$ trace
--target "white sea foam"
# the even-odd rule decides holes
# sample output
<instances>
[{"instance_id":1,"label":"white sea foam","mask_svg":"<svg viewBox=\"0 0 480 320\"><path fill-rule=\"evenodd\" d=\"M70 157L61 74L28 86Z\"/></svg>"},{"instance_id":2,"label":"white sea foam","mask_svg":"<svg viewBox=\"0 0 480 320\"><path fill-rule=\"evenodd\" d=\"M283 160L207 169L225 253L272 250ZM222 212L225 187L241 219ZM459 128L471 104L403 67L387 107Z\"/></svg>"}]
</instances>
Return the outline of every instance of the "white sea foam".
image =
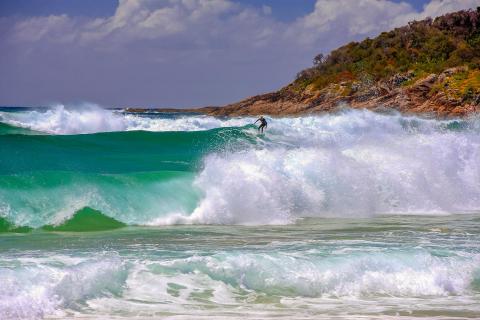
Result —
<instances>
[{"instance_id":1,"label":"white sea foam","mask_svg":"<svg viewBox=\"0 0 480 320\"><path fill-rule=\"evenodd\" d=\"M249 118L219 118L208 116L199 115L197 116L181 116L174 118L153 118L129 114L124 116L127 123L127 130L139 130L160 132L163 131L199 131L225 127L237 127L244 126L251 123L256 120Z\"/></svg>"},{"instance_id":2,"label":"white sea foam","mask_svg":"<svg viewBox=\"0 0 480 320\"><path fill-rule=\"evenodd\" d=\"M123 114L117 110L112 110L104 109L94 104L84 104L74 106L56 105L44 110L32 110L20 112L0 112L0 121L11 125L51 134L83 134L101 132L140 130L149 131L191 131L208 130L213 128L243 126L252 122L252 119L243 118L223 119L201 115L197 116L184 116L168 118L164 118L156 116L150 117L140 114Z\"/></svg>"},{"instance_id":3,"label":"white sea foam","mask_svg":"<svg viewBox=\"0 0 480 320\"><path fill-rule=\"evenodd\" d=\"M6 112L0 113L0 121L16 126L22 127L37 131L53 134L73 134L92 133L106 131L122 131L128 128L124 118L109 111L92 104L83 104L75 107L67 107L63 105L57 105L45 110L36 110L21 112Z\"/></svg>"},{"instance_id":4,"label":"white sea foam","mask_svg":"<svg viewBox=\"0 0 480 320\"><path fill-rule=\"evenodd\" d=\"M76 312L84 315L121 314L124 318L139 316L151 317L160 313L187 314L194 311L205 315L223 310L231 313L247 307L251 310L270 308L277 313L290 304L289 297L303 303L297 310L328 304L329 299L335 299L336 303L351 299L368 299L419 298L438 299L473 295L471 284L478 279L479 257L475 255L442 257L434 256L422 249L390 250L375 253L367 251L340 255L314 256L301 252L250 253L239 251L231 251L173 259L149 260L135 259L129 262L116 258L89 259L76 264L59 266L52 261L1 269L2 285L0 289L0 316L4 319L38 319L48 316L66 317ZM262 299L271 299L275 304L252 302ZM372 309L363 305L363 313ZM470 308L475 309L473 303Z\"/></svg>"},{"instance_id":5,"label":"white sea foam","mask_svg":"<svg viewBox=\"0 0 480 320\"><path fill-rule=\"evenodd\" d=\"M197 178L195 183L205 196L191 215L161 217L150 223L157 224L184 223L259 224L290 223L299 217L350 216L366 216L378 214L441 214L480 210L480 136L476 121L462 123L469 129L456 130L448 129L454 122L406 118L399 115L390 116L377 114L366 111L356 111L329 116L274 120L274 124L268 136L272 144L265 148L218 155L213 153L204 159L204 168Z\"/></svg>"},{"instance_id":6,"label":"white sea foam","mask_svg":"<svg viewBox=\"0 0 480 320\"><path fill-rule=\"evenodd\" d=\"M473 255L467 258L449 257L436 257L420 249L407 252L399 252L357 253L335 256L308 256L278 253L265 254L233 253L221 253L206 257L198 256L160 264L169 269L194 276L207 274L210 278L238 289L251 290L258 293L265 293L269 295L310 297L359 297L371 295L401 296L443 296L465 294L474 280L480 257Z\"/></svg>"},{"instance_id":7,"label":"white sea foam","mask_svg":"<svg viewBox=\"0 0 480 320\"><path fill-rule=\"evenodd\" d=\"M40 319L48 315L66 316L60 309L75 308L76 304L99 296L117 294L121 291L122 286L126 280L127 272L125 267L119 259L104 259L96 261L90 260L69 266L48 263L27 265L20 268L0 268L0 279L2 284L0 288L0 319Z\"/></svg>"},{"instance_id":8,"label":"white sea foam","mask_svg":"<svg viewBox=\"0 0 480 320\"><path fill-rule=\"evenodd\" d=\"M15 112L0 112L0 121L9 124L52 134L74 134L119 131L135 130L154 131L196 131L227 127L241 127L255 122L255 117L236 117L232 118L197 115L181 115L162 116L162 113L123 113L118 110L105 109L89 102L77 105L65 105L59 104L48 108ZM347 108L342 112L317 116L306 116L269 119L270 125L267 131L271 138L279 139L285 143L291 142L297 145L300 141L306 144L317 142L320 137L324 143L328 143L328 136L345 138L349 137L354 138L360 134L377 134L413 132L429 133L446 128L449 124L460 123L478 133L480 129L480 122L478 118L472 118L468 120L446 120L424 119L416 117L406 117L396 113L385 115L363 110L351 110Z\"/></svg>"}]
</instances>

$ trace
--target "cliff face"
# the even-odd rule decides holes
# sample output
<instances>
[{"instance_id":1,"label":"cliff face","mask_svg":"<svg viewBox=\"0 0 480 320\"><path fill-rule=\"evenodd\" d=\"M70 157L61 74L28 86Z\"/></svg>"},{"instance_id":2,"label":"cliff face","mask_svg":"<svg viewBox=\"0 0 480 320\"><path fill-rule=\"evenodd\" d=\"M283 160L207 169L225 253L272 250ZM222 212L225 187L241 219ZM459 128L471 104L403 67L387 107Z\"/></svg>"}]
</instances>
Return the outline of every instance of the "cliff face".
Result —
<instances>
[{"instance_id":1,"label":"cliff face","mask_svg":"<svg viewBox=\"0 0 480 320\"><path fill-rule=\"evenodd\" d=\"M344 105L354 108L365 108L374 110L384 108L391 108L406 113L427 113L437 116L461 116L480 111L480 6L476 11L472 10L453 13L438 18L411 23L407 26L383 33L375 39L367 39L359 43L352 43L333 51L326 58L319 54L314 60L314 66L299 73L294 82L278 91L256 96L219 108L212 108L202 111L212 115L227 115L231 116L268 114L273 115L292 115L330 111Z\"/></svg>"}]
</instances>

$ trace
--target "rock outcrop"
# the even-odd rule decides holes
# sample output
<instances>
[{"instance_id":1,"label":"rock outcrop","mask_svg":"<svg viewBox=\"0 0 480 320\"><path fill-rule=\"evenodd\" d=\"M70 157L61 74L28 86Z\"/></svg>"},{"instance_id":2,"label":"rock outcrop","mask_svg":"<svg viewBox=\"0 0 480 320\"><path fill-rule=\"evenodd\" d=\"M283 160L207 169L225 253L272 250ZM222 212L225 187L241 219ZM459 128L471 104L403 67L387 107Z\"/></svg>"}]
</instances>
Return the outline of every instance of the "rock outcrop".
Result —
<instances>
[{"instance_id":1,"label":"rock outcrop","mask_svg":"<svg viewBox=\"0 0 480 320\"><path fill-rule=\"evenodd\" d=\"M480 6L475 10L465 10L447 14L438 18L411 22L407 25L381 34L372 40L368 38L360 42L352 42L333 51L327 56L320 54L315 57L313 66L300 72L291 84L275 92L258 95L223 107L211 107L177 110L183 112L199 112L218 116L267 115L280 116L327 112L334 110L341 106L378 110L387 108L397 110L403 113L421 113L439 117L461 117L480 111ZM157 111L175 112L171 109L158 109ZM145 109L127 109L127 111L145 111Z\"/></svg>"},{"instance_id":2,"label":"rock outcrop","mask_svg":"<svg viewBox=\"0 0 480 320\"><path fill-rule=\"evenodd\" d=\"M438 18L411 22L407 25L381 34L372 40L368 38L360 42L353 42L334 50L327 56L320 54L315 57L313 66L300 72L294 82L277 92L260 95L220 108L210 110L209 114L220 115L290 115L331 111L342 105L347 105L353 108L365 108L374 110L386 108L395 109L404 113L426 113L440 117L463 116L480 111L480 6L475 10L466 10L447 14Z\"/></svg>"},{"instance_id":3,"label":"rock outcrop","mask_svg":"<svg viewBox=\"0 0 480 320\"><path fill-rule=\"evenodd\" d=\"M346 83L333 84L322 90L316 91L309 88L299 93L295 92L288 86L277 92L255 96L236 103L219 108L210 108L206 113L213 115L224 115L233 116L266 114L276 116L328 112L343 106L348 106L352 108L364 108L372 110L394 109L404 113L418 113L429 114L439 117L460 117L480 111L480 94L475 95L466 101L464 94L460 90L449 85L460 73L463 78L480 78L480 72L468 70L467 68L451 68L439 74L431 74L419 79L412 83L407 83L415 76L411 73L397 74L386 81L370 84L358 83L348 88Z\"/></svg>"}]
</instances>

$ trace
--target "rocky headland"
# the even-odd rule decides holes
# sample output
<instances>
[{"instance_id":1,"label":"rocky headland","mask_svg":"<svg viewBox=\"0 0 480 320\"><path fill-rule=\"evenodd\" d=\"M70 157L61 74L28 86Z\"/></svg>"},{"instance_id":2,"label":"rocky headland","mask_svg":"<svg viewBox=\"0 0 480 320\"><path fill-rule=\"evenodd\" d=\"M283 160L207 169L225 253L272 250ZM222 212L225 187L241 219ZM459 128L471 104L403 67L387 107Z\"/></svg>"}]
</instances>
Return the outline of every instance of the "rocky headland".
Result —
<instances>
[{"instance_id":1,"label":"rocky headland","mask_svg":"<svg viewBox=\"0 0 480 320\"><path fill-rule=\"evenodd\" d=\"M183 112L197 112L220 116L265 115L279 116L326 112L332 111L344 106L374 110L393 109L405 113L416 113L427 114L438 117L461 117L480 112L480 7L475 10L469 10L452 13L433 19L411 22L406 26L384 33L373 39L368 38L361 42L353 42L337 49L326 56L320 54L314 58L314 66L300 72L292 83L277 91L251 97L239 102L220 107L209 107L193 109L155 109L156 111ZM126 108L130 112L143 112L149 110L142 108Z\"/></svg>"}]
</instances>

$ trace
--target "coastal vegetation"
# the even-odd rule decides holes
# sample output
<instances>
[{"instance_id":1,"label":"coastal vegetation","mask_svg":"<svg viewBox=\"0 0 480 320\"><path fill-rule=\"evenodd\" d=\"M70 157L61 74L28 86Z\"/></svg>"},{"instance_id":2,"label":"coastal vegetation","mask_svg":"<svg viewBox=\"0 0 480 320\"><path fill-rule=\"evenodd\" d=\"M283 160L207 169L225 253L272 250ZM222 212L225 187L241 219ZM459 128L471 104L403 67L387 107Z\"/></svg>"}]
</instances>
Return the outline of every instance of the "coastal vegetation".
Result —
<instances>
[{"instance_id":1,"label":"coastal vegetation","mask_svg":"<svg viewBox=\"0 0 480 320\"><path fill-rule=\"evenodd\" d=\"M294 115L335 111L340 107L361 108L376 110L394 109L403 113L418 113L441 117L464 117L474 113L480 113L480 7L451 13L433 19L429 18L419 21L413 21L402 27L383 33L372 39L368 38L360 42L352 42L333 51L326 55L319 53L313 60L313 66L298 73L296 78L293 82L277 91L258 95L221 107L211 107L189 110L214 115L230 116L253 115ZM134 112L144 109L128 109Z\"/></svg>"},{"instance_id":2,"label":"coastal vegetation","mask_svg":"<svg viewBox=\"0 0 480 320\"><path fill-rule=\"evenodd\" d=\"M448 14L434 19L428 18L424 20L411 22L406 26L383 33L373 39L368 38L360 42L352 42L331 52L326 56L319 54L313 60L314 64L311 68L301 71L298 75L293 87L297 90L303 90L311 84L315 90L320 90L332 84L343 83L344 94L348 95L360 83L372 83L389 79L405 86L411 85L417 80L430 74L439 74L448 68L463 67L462 72L453 79L443 80L441 86L437 85L434 90L459 89L465 98L471 98L480 92L479 70L480 66L480 7L475 10L462 11Z\"/></svg>"}]
</instances>

